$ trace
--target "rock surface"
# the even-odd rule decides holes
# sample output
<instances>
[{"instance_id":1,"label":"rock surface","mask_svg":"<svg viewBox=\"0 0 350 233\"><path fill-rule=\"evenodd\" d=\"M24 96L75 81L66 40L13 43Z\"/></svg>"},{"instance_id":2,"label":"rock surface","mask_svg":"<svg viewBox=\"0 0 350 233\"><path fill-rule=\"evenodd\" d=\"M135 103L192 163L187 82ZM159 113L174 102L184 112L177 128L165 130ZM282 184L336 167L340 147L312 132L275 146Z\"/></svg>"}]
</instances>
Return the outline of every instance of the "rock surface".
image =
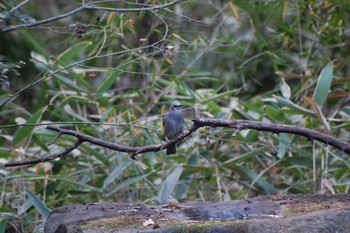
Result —
<instances>
[{"instance_id":1,"label":"rock surface","mask_svg":"<svg viewBox=\"0 0 350 233\"><path fill-rule=\"evenodd\" d=\"M71 205L57 208L52 211L45 225L45 233L101 233L106 232L110 233L129 232L203 232L257 232L261 233L268 232L306 232L310 233L317 232L350 232L350 195L341 194L337 195L305 195L271 196L259 197L227 202L202 202L156 206L138 204L118 203L99 203Z\"/></svg>"}]
</instances>

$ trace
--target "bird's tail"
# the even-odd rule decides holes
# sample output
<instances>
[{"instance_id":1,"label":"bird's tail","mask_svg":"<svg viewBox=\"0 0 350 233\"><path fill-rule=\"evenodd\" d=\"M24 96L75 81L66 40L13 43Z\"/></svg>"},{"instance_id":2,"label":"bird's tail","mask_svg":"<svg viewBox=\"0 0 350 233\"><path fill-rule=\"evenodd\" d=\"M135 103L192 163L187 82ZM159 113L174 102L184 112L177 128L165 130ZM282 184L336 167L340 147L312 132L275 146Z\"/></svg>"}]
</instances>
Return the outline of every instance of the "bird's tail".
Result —
<instances>
[{"instance_id":1,"label":"bird's tail","mask_svg":"<svg viewBox=\"0 0 350 233\"><path fill-rule=\"evenodd\" d=\"M167 152L166 153L167 155L176 154L176 144L175 143L170 145L167 147Z\"/></svg>"}]
</instances>

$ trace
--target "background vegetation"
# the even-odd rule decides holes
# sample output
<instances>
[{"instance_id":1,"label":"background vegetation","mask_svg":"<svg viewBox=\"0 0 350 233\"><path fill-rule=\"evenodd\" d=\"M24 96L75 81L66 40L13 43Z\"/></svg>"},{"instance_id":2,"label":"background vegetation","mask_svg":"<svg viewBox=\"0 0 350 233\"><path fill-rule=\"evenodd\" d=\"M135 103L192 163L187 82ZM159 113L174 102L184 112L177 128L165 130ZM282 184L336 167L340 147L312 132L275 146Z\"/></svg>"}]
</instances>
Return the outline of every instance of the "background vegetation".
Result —
<instances>
[{"instance_id":1,"label":"background vegetation","mask_svg":"<svg viewBox=\"0 0 350 233\"><path fill-rule=\"evenodd\" d=\"M2 163L34 159L56 153L73 144L75 139L65 135L50 145L56 134L45 128L51 124L76 130L104 140L134 146L153 144L163 141L162 118L172 100L177 99L184 105L186 125L191 124L191 118L198 116L228 119L241 119L288 124L315 129L348 142L350 137L349 75L350 43L350 4L345 0L321 1L265 1L241 0L229 1L210 0L206 1L185 1L170 7L154 10L123 13L103 10L87 10L51 22L0 34L0 107L0 158ZM178 183L167 202L203 201L223 201L264 194L317 193L349 193L350 177L350 156L336 149L294 135L266 133L248 130L235 135L230 129L220 128L199 130L180 145L176 155L166 156L165 151L138 156L138 161L132 161L127 154L86 144L61 159L32 166L0 169L1 193L0 199L1 213L0 231L4 232L6 226L16 232L25 232L40 231L48 212L43 203L49 208L77 203L105 201L155 203L169 196L157 196L167 176L172 184ZM68 12L81 5L81 1L26 1L23 6L14 9L20 1L1 1L0 30L16 25L35 22ZM153 0L140 5L140 1L87 1L97 7L142 8L171 2Z\"/></svg>"}]
</instances>

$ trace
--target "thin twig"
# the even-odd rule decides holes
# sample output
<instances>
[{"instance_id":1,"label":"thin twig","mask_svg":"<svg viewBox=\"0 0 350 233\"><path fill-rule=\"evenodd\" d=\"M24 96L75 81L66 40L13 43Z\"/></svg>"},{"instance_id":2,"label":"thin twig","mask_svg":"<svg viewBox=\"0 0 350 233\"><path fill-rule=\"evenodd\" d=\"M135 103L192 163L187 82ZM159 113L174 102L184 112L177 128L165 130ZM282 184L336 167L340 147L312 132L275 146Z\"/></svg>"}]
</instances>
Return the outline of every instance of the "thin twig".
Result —
<instances>
[{"instance_id":1,"label":"thin twig","mask_svg":"<svg viewBox=\"0 0 350 233\"><path fill-rule=\"evenodd\" d=\"M166 141L160 144L137 147L126 146L118 143L112 143L72 130L64 129L51 125L47 126L47 129L55 131L60 135L70 135L79 139L73 146L58 154L36 160L4 164L5 167L22 166L48 161L65 156L73 150L77 148L81 143L85 142L122 152L133 153L130 158L135 159L138 154L149 152L156 152L165 149L171 145L180 141L195 132L198 128L207 126L212 127L221 127L232 128L236 132L247 129L252 129L260 131L266 131L276 133L287 133L299 135L306 137L310 141L316 140L324 143L327 145L331 145L344 152L350 155L350 144L328 135L312 130L291 125L277 124L265 123L246 120L231 120L200 118L195 118L191 121L195 122L191 126L184 130L185 131L174 140Z\"/></svg>"},{"instance_id":2,"label":"thin twig","mask_svg":"<svg viewBox=\"0 0 350 233\"><path fill-rule=\"evenodd\" d=\"M56 141L62 134L63 133L59 132L52 141L48 143L48 146L50 146L56 142Z\"/></svg>"},{"instance_id":3,"label":"thin twig","mask_svg":"<svg viewBox=\"0 0 350 233\"><path fill-rule=\"evenodd\" d=\"M26 0L24 1L10 10L10 14L11 13L15 11L21 7L29 2L31 0Z\"/></svg>"},{"instance_id":4,"label":"thin twig","mask_svg":"<svg viewBox=\"0 0 350 233\"><path fill-rule=\"evenodd\" d=\"M109 11L121 13L131 12L152 11L172 6L187 0L177 0L172 2L160 5L151 6L147 7L135 8L112 8L102 7L87 5L83 5L67 13L56 16L46 19L30 23L15 25L16 26L11 26L0 31L0 34L3 33L9 32L23 28L25 28L34 27L39 25L44 24L64 18L66 18L72 15L76 14L85 10L102 11Z\"/></svg>"}]
</instances>

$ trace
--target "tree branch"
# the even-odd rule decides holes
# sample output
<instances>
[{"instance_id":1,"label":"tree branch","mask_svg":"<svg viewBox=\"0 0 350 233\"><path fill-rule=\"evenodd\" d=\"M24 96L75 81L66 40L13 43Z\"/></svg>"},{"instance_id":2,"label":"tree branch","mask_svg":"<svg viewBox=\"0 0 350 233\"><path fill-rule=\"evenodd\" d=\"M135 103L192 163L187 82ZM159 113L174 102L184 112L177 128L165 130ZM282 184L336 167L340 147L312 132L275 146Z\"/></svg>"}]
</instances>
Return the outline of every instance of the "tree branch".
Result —
<instances>
[{"instance_id":1,"label":"tree branch","mask_svg":"<svg viewBox=\"0 0 350 233\"><path fill-rule=\"evenodd\" d=\"M15 11L21 7L29 2L31 0L26 0L24 1L15 7L10 10L10 14L11 13Z\"/></svg>"},{"instance_id":2,"label":"tree branch","mask_svg":"<svg viewBox=\"0 0 350 233\"><path fill-rule=\"evenodd\" d=\"M71 16L72 15L76 14L85 10L96 10L117 12L122 13L131 12L152 11L172 6L187 0L175 0L175 1L168 3L160 5L142 7L140 8L113 8L101 7L89 5L83 5L71 11L61 15L56 16L46 19L30 23L15 25L16 26L11 26L2 30L0 29L0 34L3 33L9 32L23 28L35 27L36 26L54 21Z\"/></svg>"},{"instance_id":3,"label":"tree branch","mask_svg":"<svg viewBox=\"0 0 350 233\"><path fill-rule=\"evenodd\" d=\"M28 165L35 164L43 162L50 161L55 159L60 158L64 156L69 153L81 145L84 141L80 139L78 139L78 140L73 146L66 148L63 152L46 157L34 160L17 162L12 163L8 163L3 166L8 167L23 166Z\"/></svg>"},{"instance_id":4,"label":"tree branch","mask_svg":"<svg viewBox=\"0 0 350 233\"><path fill-rule=\"evenodd\" d=\"M306 137L309 141L316 140L332 146L350 155L350 144L334 137L312 130L304 128L300 128L292 125L276 124L258 122L246 120L231 120L200 118L195 118L191 121L195 122L191 126L184 130L184 132L175 139L166 141L160 144L137 147L126 146L118 143L113 143L98 139L88 135L74 131L74 130L63 129L52 125L47 126L47 129L58 132L58 137L64 134L76 137L78 140L74 145L66 149L62 152L58 154L35 160L22 162L8 163L3 166L7 167L20 166L33 164L48 161L65 156L66 155L75 149L81 144L85 142L122 152L133 153L130 158L135 159L138 154L149 152L156 152L165 149L170 145L179 142L194 132L199 128L207 126L212 127L222 127L234 129L234 133L236 134L245 129L251 129L276 133L288 133ZM58 139L56 136L54 140Z\"/></svg>"},{"instance_id":5,"label":"tree branch","mask_svg":"<svg viewBox=\"0 0 350 233\"><path fill-rule=\"evenodd\" d=\"M339 139L333 137L329 135L324 134L317 131L299 127L291 125L277 124L265 123L246 120L233 120L233 121L218 119L194 118L193 121L201 127L205 126L234 128L237 133L242 130L247 129L254 129L260 131L264 131L276 133L288 133L302 136L306 137L309 141L316 140L325 143L326 145L330 145L350 155L350 143L345 142Z\"/></svg>"}]
</instances>

